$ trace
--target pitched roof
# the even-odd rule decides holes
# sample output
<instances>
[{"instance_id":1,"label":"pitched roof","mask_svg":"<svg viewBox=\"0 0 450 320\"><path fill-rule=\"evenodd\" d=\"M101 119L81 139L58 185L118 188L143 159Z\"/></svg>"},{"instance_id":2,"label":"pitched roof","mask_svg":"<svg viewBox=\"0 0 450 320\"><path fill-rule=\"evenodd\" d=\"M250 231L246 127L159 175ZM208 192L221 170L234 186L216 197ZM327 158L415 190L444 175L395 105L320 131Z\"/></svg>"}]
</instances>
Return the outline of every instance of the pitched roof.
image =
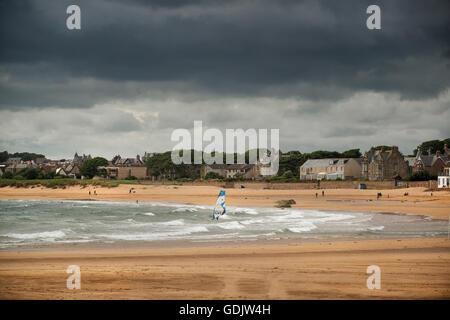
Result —
<instances>
[{"instance_id":1,"label":"pitched roof","mask_svg":"<svg viewBox=\"0 0 450 320\"><path fill-rule=\"evenodd\" d=\"M126 164L135 165L142 165L143 163L137 159L135 158L118 158L114 164L114 165L119 166L128 165Z\"/></svg>"},{"instance_id":2,"label":"pitched roof","mask_svg":"<svg viewBox=\"0 0 450 320\"><path fill-rule=\"evenodd\" d=\"M309 159L300 167L303 168L316 168L334 166L345 166L345 165L349 160L354 158L327 158L323 159ZM357 159L353 159L358 162L358 158ZM359 159L360 163L361 159Z\"/></svg>"},{"instance_id":3,"label":"pitched roof","mask_svg":"<svg viewBox=\"0 0 450 320\"><path fill-rule=\"evenodd\" d=\"M439 155L440 156L434 155L419 155L417 158L421 160L424 166L429 167L434 165L434 163L440 159L445 163L446 162L444 158L443 160L443 157Z\"/></svg>"}]
</instances>

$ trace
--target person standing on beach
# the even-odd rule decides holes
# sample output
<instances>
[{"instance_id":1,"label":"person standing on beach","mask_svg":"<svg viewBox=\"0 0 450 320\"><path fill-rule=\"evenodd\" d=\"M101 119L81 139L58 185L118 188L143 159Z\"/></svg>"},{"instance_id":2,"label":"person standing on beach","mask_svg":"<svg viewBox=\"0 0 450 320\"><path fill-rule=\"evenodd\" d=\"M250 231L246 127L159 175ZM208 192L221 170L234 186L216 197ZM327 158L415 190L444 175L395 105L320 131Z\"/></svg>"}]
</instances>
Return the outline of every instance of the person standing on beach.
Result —
<instances>
[{"instance_id":1,"label":"person standing on beach","mask_svg":"<svg viewBox=\"0 0 450 320\"><path fill-rule=\"evenodd\" d=\"M318 197L318 193L316 191L315 196L317 200Z\"/></svg>"},{"instance_id":2,"label":"person standing on beach","mask_svg":"<svg viewBox=\"0 0 450 320\"><path fill-rule=\"evenodd\" d=\"M324 197L324 190L322 190L322 197Z\"/></svg>"}]
</instances>

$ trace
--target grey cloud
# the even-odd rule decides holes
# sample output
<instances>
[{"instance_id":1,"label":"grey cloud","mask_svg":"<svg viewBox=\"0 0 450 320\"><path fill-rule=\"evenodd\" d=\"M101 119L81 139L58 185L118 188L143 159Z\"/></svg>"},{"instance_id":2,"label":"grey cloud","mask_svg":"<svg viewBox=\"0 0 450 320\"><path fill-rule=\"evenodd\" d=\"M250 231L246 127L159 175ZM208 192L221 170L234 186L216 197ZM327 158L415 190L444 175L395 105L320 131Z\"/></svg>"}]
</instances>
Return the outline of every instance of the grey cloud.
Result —
<instances>
[{"instance_id":1,"label":"grey cloud","mask_svg":"<svg viewBox=\"0 0 450 320\"><path fill-rule=\"evenodd\" d=\"M68 31L65 27L65 9L71 1L2 1L0 62L3 72L11 72L13 77L28 79L29 87L11 86L8 81L2 84L3 107L30 106L61 106L69 93L57 94L64 79L79 79L88 78L114 82L129 81L142 82L150 91L155 83L167 83L166 90L172 91L171 82L185 82L200 95L206 92L220 96L293 96L311 99L341 99L357 91L367 90L395 92L410 98L423 98L435 96L449 86L448 55L450 48L448 37L449 25L446 13L450 7L447 1L379 1L382 11L382 31L370 31L365 27L366 9L369 1L237 1L174 1L137 1L132 5L117 1L79 1L83 22L81 31ZM86 102L86 107L108 98L109 92L103 92L101 87L87 88L75 87L72 92ZM48 73L63 80L57 84L44 76ZM129 95L126 89L120 88L115 93ZM38 83L36 70L44 77Z\"/></svg>"},{"instance_id":2,"label":"grey cloud","mask_svg":"<svg viewBox=\"0 0 450 320\"><path fill-rule=\"evenodd\" d=\"M448 122L450 115L449 87L450 27L448 17L449 1L377 1L382 10L382 30L370 31L365 27L366 7L374 1L298 1L290 0L232 1L206 0L146 1L78 0L82 13L82 31L68 31L65 26L66 8L72 1L28 0L0 1L0 150L44 152L49 155L65 157L76 151L111 156L122 151L131 156L144 151L163 151L171 148L170 133L173 128L192 128L193 120L203 120L205 127L232 128L280 128L282 150L299 149L304 152L320 149L343 150L355 147L367 148L375 144L397 144L408 153L423 140L450 137Z\"/></svg>"}]
</instances>

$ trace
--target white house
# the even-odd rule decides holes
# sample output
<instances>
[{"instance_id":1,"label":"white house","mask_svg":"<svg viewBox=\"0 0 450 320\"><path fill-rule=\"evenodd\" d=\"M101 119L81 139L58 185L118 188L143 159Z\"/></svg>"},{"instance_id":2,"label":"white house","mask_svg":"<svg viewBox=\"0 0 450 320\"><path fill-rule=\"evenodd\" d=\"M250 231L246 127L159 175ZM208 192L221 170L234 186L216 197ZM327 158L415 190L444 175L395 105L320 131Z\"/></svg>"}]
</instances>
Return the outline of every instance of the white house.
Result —
<instances>
[{"instance_id":1,"label":"white house","mask_svg":"<svg viewBox=\"0 0 450 320\"><path fill-rule=\"evenodd\" d=\"M443 170L444 172L442 176L438 176L438 188L450 188L450 168L448 167L447 167Z\"/></svg>"},{"instance_id":2,"label":"white house","mask_svg":"<svg viewBox=\"0 0 450 320\"><path fill-rule=\"evenodd\" d=\"M348 179L357 178L361 177L361 158L329 158L325 159L308 159L300 168L300 180L317 180L326 179L330 180L343 179L341 180Z\"/></svg>"}]
</instances>

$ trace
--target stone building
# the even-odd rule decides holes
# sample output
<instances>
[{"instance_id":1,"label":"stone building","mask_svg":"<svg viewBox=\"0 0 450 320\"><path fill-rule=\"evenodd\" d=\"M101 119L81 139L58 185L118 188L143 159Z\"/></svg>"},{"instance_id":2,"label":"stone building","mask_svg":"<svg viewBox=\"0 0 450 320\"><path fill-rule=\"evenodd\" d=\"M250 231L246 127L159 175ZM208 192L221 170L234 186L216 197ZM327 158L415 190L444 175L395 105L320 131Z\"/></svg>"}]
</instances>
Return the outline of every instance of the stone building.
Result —
<instances>
[{"instance_id":1,"label":"stone building","mask_svg":"<svg viewBox=\"0 0 450 320\"><path fill-rule=\"evenodd\" d=\"M125 179L131 176L135 177L138 179L145 179L149 177L149 169L148 169L144 166L103 166L98 168L106 170L106 174L107 178L112 179L119 179L117 180Z\"/></svg>"},{"instance_id":2,"label":"stone building","mask_svg":"<svg viewBox=\"0 0 450 320\"><path fill-rule=\"evenodd\" d=\"M85 161L93 159L92 158L90 154L86 156L84 153L81 157L77 152L76 152L72 161L73 165L74 164L82 165Z\"/></svg>"},{"instance_id":3,"label":"stone building","mask_svg":"<svg viewBox=\"0 0 450 320\"><path fill-rule=\"evenodd\" d=\"M116 166L121 167L136 167L145 166L145 164L141 159L139 155L136 156L136 158L121 158L119 154L113 164Z\"/></svg>"},{"instance_id":4,"label":"stone building","mask_svg":"<svg viewBox=\"0 0 450 320\"><path fill-rule=\"evenodd\" d=\"M329 180L346 179L353 179L361 177L361 158L326 158L324 159L309 159L301 166L299 174L300 180L318 180L325 179Z\"/></svg>"},{"instance_id":5,"label":"stone building","mask_svg":"<svg viewBox=\"0 0 450 320\"><path fill-rule=\"evenodd\" d=\"M439 150L434 154L431 154L431 148L426 155L422 154L421 150L418 150L417 155L416 155L412 169L412 173L418 172L425 171L432 175L436 176L442 174L447 162L447 158L441 154Z\"/></svg>"},{"instance_id":6,"label":"stone building","mask_svg":"<svg viewBox=\"0 0 450 320\"><path fill-rule=\"evenodd\" d=\"M391 180L399 177L403 178L409 175L409 166L403 155L399 151L397 146L393 146L391 150L385 150L383 146L378 150L373 147L365 153L361 163L362 171L361 177L370 180Z\"/></svg>"},{"instance_id":7,"label":"stone building","mask_svg":"<svg viewBox=\"0 0 450 320\"><path fill-rule=\"evenodd\" d=\"M258 168L255 164L213 164L209 165L202 165L200 172L201 179L205 177L208 172L214 172L225 178L235 178L254 179L260 174Z\"/></svg>"}]
</instances>

